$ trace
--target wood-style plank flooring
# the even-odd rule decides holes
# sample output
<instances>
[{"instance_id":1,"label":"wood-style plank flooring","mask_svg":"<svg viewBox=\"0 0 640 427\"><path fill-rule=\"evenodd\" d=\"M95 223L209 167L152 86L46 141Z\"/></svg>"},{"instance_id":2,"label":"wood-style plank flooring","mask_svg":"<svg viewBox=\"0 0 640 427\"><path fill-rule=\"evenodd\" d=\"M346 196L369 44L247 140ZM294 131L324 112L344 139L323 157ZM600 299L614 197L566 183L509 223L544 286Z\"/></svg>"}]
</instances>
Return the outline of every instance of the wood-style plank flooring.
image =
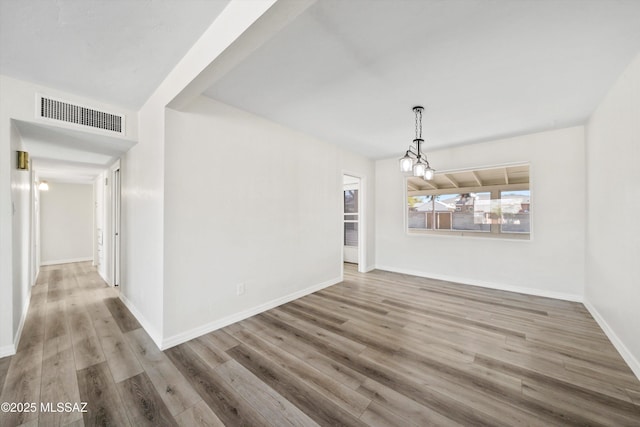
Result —
<instances>
[{"instance_id":1,"label":"wood-style plank flooring","mask_svg":"<svg viewBox=\"0 0 640 427\"><path fill-rule=\"evenodd\" d=\"M117 297L117 291L106 286L87 262L43 268L35 288L17 355L0 360L0 402L17 402L72 403L87 402L87 413L48 411L0 413L0 426L108 426L269 426L367 426L451 426L589 425L640 426L640 383L581 304L456 284L379 271L363 274L346 265L344 282L230 326L161 352Z\"/></svg>"}]
</instances>

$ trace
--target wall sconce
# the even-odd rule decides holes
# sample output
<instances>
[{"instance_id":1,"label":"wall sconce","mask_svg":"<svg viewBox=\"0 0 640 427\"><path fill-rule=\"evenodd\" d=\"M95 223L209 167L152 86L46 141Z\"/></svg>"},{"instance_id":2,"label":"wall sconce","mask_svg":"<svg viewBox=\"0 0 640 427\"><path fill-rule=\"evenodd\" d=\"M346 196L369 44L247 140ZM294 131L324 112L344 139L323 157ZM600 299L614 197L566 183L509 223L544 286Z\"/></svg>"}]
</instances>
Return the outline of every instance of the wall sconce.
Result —
<instances>
[{"instance_id":1,"label":"wall sconce","mask_svg":"<svg viewBox=\"0 0 640 427\"><path fill-rule=\"evenodd\" d=\"M49 186L47 181L40 181L39 186L38 184L38 189L41 191L47 191L49 190Z\"/></svg>"},{"instance_id":2,"label":"wall sconce","mask_svg":"<svg viewBox=\"0 0 640 427\"><path fill-rule=\"evenodd\" d=\"M29 156L28 152L22 151L17 151L17 169L20 170L29 170Z\"/></svg>"}]
</instances>

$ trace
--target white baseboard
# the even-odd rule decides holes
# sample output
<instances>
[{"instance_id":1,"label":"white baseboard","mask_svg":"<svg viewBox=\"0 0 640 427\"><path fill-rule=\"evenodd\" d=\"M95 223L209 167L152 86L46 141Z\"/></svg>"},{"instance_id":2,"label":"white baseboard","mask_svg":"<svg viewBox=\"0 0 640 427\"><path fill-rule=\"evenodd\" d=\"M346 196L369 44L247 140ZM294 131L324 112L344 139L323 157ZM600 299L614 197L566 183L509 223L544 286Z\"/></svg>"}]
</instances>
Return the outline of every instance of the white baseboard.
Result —
<instances>
[{"instance_id":1,"label":"white baseboard","mask_svg":"<svg viewBox=\"0 0 640 427\"><path fill-rule=\"evenodd\" d=\"M93 261L93 257L86 257L84 258L78 258L70 259L56 260L41 262L40 266L45 266L63 264L79 262Z\"/></svg>"},{"instance_id":2,"label":"white baseboard","mask_svg":"<svg viewBox=\"0 0 640 427\"><path fill-rule=\"evenodd\" d=\"M0 347L0 358L15 355L20 341L22 332L27 316L30 303L31 295L31 287L30 287L23 307L19 325L18 326L16 333L14 336L14 343Z\"/></svg>"},{"instance_id":3,"label":"white baseboard","mask_svg":"<svg viewBox=\"0 0 640 427\"><path fill-rule=\"evenodd\" d=\"M240 321L263 312L318 291L341 282L343 280L339 277L309 287L284 296L260 305L209 323L203 325L167 338L163 340L161 349L164 350L224 327Z\"/></svg>"},{"instance_id":4,"label":"white baseboard","mask_svg":"<svg viewBox=\"0 0 640 427\"><path fill-rule=\"evenodd\" d=\"M640 381L640 362L629 350L593 305L591 305L585 298L584 305L596 321L630 368Z\"/></svg>"},{"instance_id":5,"label":"white baseboard","mask_svg":"<svg viewBox=\"0 0 640 427\"><path fill-rule=\"evenodd\" d=\"M0 358L2 358L15 355L16 351L16 349L15 345L11 344L0 347Z\"/></svg>"},{"instance_id":6,"label":"white baseboard","mask_svg":"<svg viewBox=\"0 0 640 427\"><path fill-rule=\"evenodd\" d=\"M29 289L26 299L25 303L23 305L22 313L19 325L16 333L14 339L14 355L18 348L21 336L25 321L27 316L30 303L31 295L31 286Z\"/></svg>"},{"instance_id":7,"label":"white baseboard","mask_svg":"<svg viewBox=\"0 0 640 427\"><path fill-rule=\"evenodd\" d=\"M106 275L105 273L103 276L103 274L98 267L96 270L98 274L109 286L113 287L113 285L110 280Z\"/></svg>"},{"instance_id":8,"label":"white baseboard","mask_svg":"<svg viewBox=\"0 0 640 427\"><path fill-rule=\"evenodd\" d=\"M557 299L575 302L583 302L583 295L565 293L538 289L536 288L522 287L511 285L491 282L479 281L468 278L434 274L430 274L415 270L405 269L382 265L377 265L376 269L387 271L415 276L469 285L524 294L530 295Z\"/></svg>"},{"instance_id":9,"label":"white baseboard","mask_svg":"<svg viewBox=\"0 0 640 427\"><path fill-rule=\"evenodd\" d=\"M161 348L162 340L161 334L153 327L152 327L150 323L141 313L130 300L128 300L120 291L119 298L141 325L142 327L147 333L158 347Z\"/></svg>"}]
</instances>

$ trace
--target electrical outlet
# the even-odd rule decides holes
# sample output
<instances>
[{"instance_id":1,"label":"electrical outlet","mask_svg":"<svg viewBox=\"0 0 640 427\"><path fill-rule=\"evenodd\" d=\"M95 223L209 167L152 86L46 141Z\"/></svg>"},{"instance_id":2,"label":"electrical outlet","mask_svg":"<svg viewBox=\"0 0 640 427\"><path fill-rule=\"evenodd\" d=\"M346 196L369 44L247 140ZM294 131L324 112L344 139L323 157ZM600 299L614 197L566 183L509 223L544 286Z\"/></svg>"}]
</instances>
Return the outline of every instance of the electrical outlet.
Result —
<instances>
[{"instance_id":1,"label":"electrical outlet","mask_svg":"<svg viewBox=\"0 0 640 427\"><path fill-rule=\"evenodd\" d=\"M239 283L237 286L237 295L239 296L244 294L245 292L245 283Z\"/></svg>"}]
</instances>

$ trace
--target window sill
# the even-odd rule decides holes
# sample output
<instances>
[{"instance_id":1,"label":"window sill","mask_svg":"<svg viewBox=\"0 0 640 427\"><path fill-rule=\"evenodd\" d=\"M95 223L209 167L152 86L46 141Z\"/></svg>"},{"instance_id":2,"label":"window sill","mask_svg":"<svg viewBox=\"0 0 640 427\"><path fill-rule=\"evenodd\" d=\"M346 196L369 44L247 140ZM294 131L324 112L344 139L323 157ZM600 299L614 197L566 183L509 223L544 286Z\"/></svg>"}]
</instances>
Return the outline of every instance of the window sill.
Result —
<instances>
[{"instance_id":1,"label":"window sill","mask_svg":"<svg viewBox=\"0 0 640 427\"><path fill-rule=\"evenodd\" d=\"M531 241L531 233L495 233L485 232L463 231L432 230L409 229L406 233L410 236L432 236L455 237L463 237L482 238L493 239L510 240Z\"/></svg>"}]
</instances>

